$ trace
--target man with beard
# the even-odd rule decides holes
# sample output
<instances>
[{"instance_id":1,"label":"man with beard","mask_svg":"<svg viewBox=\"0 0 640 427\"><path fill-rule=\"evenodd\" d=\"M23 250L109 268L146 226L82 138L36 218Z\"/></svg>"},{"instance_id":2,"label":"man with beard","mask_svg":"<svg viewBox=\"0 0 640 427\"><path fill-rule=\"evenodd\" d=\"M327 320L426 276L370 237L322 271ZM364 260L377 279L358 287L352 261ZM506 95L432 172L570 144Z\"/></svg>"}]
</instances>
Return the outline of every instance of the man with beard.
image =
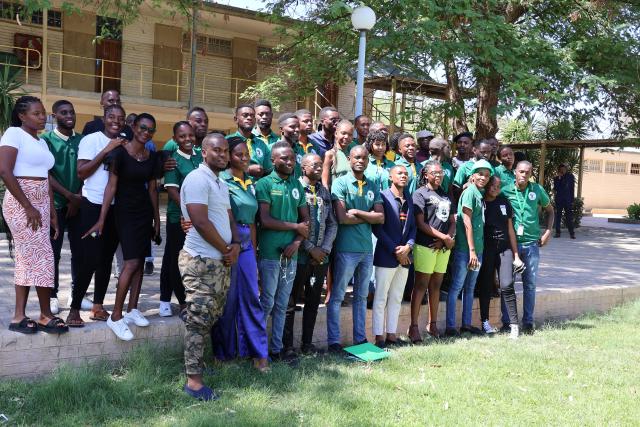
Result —
<instances>
[{"instance_id":1,"label":"man with beard","mask_svg":"<svg viewBox=\"0 0 640 427\"><path fill-rule=\"evenodd\" d=\"M321 130L310 135L308 138L312 143L315 150L323 159L326 152L334 146L336 126L339 121L340 123L340 116L337 110L333 107L323 107L318 115L322 126Z\"/></svg>"},{"instance_id":2,"label":"man with beard","mask_svg":"<svg viewBox=\"0 0 640 427\"><path fill-rule=\"evenodd\" d=\"M58 220L59 233L56 239L52 239L51 243L54 255L54 287L51 293L50 302L51 311L54 315L59 313L59 302L57 296L59 288L59 265L65 230L70 244L71 256L71 289L75 280L80 236L79 231L78 213L82 198L80 190L82 183L77 174L77 156L79 145L82 135L75 133L76 115L73 105L69 101L59 100L54 103L52 109L57 125L54 130L45 133L40 136L46 143L55 160L54 166L49 172L49 180L54 193L54 204ZM89 309L91 305L88 300L83 300L84 307Z\"/></svg>"},{"instance_id":3,"label":"man with beard","mask_svg":"<svg viewBox=\"0 0 640 427\"><path fill-rule=\"evenodd\" d=\"M202 142L207 134L208 130L209 118L205 111L202 107L195 106L188 111L186 118L193 129L195 137L193 148L194 152L201 153ZM179 146L177 142L172 138L164 145L163 150L172 153L178 150Z\"/></svg>"},{"instance_id":4,"label":"man with beard","mask_svg":"<svg viewBox=\"0 0 640 427\"><path fill-rule=\"evenodd\" d=\"M370 118L364 115L360 115L355 118L354 123L357 135L357 138L354 138L353 143L349 146L352 148L356 145L364 145L365 142L370 130L371 120Z\"/></svg>"},{"instance_id":5,"label":"man with beard","mask_svg":"<svg viewBox=\"0 0 640 427\"><path fill-rule=\"evenodd\" d=\"M254 106L257 128L253 129L253 134L258 139L259 139L266 144L269 149L272 145L280 140L279 135L272 131L271 126L272 126L273 114L271 103L267 100L262 99L255 102Z\"/></svg>"},{"instance_id":6,"label":"man with beard","mask_svg":"<svg viewBox=\"0 0 640 427\"><path fill-rule=\"evenodd\" d=\"M421 164L416 162L416 143L412 135L407 133L403 133L398 138L398 149L400 157L395 162L395 164L403 166L407 169L409 176L409 181L407 185L407 189L411 195L416 191L422 168Z\"/></svg>"},{"instance_id":7,"label":"man with beard","mask_svg":"<svg viewBox=\"0 0 640 427\"><path fill-rule=\"evenodd\" d=\"M471 132L462 132L454 137L453 141L456 146L456 156L452 160L453 165L456 170L471 158L472 153L473 135Z\"/></svg>"},{"instance_id":8,"label":"man with beard","mask_svg":"<svg viewBox=\"0 0 640 427\"><path fill-rule=\"evenodd\" d=\"M272 315L272 326L270 348L271 358L275 360L282 359L283 344L282 340L285 323L285 316L296 271L298 251L303 240L309 238L309 212L301 183L293 177L295 162L295 155L289 143L282 141L273 144L271 153L274 171L256 183L256 195L259 205L259 213L261 224L258 234L260 260L259 267L262 291L260 299L266 321L268 316Z\"/></svg>"},{"instance_id":9,"label":"man with beard","mask_svg":"<svg viewBox=\"0 0 640 427\"><path fill-rule=\"evenodd\" d=\"M226 136L229 138L236 136L241 137L246 143L249 150L250 158L250 165L248 171L249 175L257 179L270 173L272 169L272 164L270 158L270 153L269 149L262 139L258 138L252 133L255 123L255 110L253 106L249 104L241 104L236 107L234 117L234 121L237 125L238 129L236 133Z\"/></svg>"},{"instance_id":10,"label":"man with beard","mask_svg":"<svg viewBox=\"0 0 640 427\"><path fill-rule=\"evenodd\" d=\"M292 113L284 113L279 117L278 122L282 136L282 140L288 143L294 151L296 158L296 164L294 170L294 177L298 178L302 175L301 162L304 155L310 153L305 149L311 149L310 143L303 147L299 142L300 132L300 122L297 116Z\"/></svg>"},{"instance_id":11,"label":"man with beard","mask_svg":"<svg viewBox=\"0 0 640 427\"><path fill-rule=\"evenodd\" d=\"M112 89L103 92L100 101L100 105L103 110L110 105L121 105L120 94L118 90ZM102 116L86 123L81 134L85 136L96 132L100 132L104 130L105 126ZM133 131L129 124L126 124L122 131L126 135L126 139L130 141L133 139Z\"/></svg>"},{"instance_id":12,"label":"man with beard","mask_svg":"<svg viewBox=\"0 0 640 427\"><path fill-rule=\"evenodd\" d=\"M416 162L421 163L425 162L433 156L430 153L430 141L434 138L434 134L427 130L420 130L416 135L418 149L416 153Z\"/></svg>"}]
</instances>

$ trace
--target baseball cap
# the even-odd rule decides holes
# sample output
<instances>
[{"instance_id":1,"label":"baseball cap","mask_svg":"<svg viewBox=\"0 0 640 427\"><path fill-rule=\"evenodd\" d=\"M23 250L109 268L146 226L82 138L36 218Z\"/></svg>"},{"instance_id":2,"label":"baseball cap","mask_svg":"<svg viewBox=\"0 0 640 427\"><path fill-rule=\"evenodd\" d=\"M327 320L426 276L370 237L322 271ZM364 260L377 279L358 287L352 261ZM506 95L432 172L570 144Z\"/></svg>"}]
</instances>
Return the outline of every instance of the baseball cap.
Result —
<instances>
[{"instance_id":1,"label":"baseball cap","mask_svg":"<svg viewBox=\"0 0 640 427\"><path fill-rule=\"evenodd\" d=\"M482 159L475 162L471 170L472 173L475 173L477 170L482 169L487 169L489 170L491 175L493 175L494 171L492 165L486 160Z\"/></svg>"}]
</instances>

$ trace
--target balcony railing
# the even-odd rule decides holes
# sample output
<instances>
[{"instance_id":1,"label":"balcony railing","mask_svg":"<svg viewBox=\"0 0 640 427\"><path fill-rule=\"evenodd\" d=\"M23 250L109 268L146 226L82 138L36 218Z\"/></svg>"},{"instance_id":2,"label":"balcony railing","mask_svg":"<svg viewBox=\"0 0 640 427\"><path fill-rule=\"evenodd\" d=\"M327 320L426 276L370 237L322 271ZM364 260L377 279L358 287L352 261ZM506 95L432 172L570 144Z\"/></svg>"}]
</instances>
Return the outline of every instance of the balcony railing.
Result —
<instances>
[{"instance_id":1,"label":"balcony railing","mask_svg":"<svg viewBox=\"0 0 640 427\"><path fill-rule=\"evenodd\" d=\"M25 83L29 85L30 71L33 77L33 71L40 69L42 66L42 57L40 53L37 49L17 46L0 44L0 54L4 54L0 58L0 66L5 67L15 68L18 70L24 70L24 75ZM18 63L16 57L16 62L9 61L9 58L14 58L16 51L24 52L25 64ZM30 58L37 58L37 64L31 64Z\"/></svg>"}]
</instances>

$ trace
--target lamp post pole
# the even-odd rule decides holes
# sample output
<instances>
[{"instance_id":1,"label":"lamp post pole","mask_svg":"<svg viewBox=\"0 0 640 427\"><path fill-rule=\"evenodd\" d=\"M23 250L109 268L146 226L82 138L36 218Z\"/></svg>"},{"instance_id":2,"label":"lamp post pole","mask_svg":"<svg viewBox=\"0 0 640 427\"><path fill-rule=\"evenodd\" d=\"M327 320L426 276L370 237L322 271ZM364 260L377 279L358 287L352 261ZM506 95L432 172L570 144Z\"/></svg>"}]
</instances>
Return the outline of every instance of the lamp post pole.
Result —
<instances>
[{"instance_id":1,"label":"lamp post pole","mask_svg":"<svg viewBox=\"0 0 640 427\"><path fill-rule=\"evenodd\" d=\"M359 46L358 65L357 72L356 93L355 118L363 114L364 81L365 62L366 48L366 30L360 30Z\"/></svg>"}]
</instances>

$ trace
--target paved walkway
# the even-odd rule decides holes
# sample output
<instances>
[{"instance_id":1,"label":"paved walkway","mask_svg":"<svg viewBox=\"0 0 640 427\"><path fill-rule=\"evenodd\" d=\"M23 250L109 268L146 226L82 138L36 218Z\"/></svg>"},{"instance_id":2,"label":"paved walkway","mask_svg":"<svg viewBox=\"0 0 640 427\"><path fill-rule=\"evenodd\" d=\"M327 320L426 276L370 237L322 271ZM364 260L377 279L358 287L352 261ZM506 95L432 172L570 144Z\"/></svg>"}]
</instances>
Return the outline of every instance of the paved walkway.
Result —
<instances>
[{"instance_id":1,"label":"paved walkway","mask_svg":"<svg viewBox=\"0 0 640 427\"><path fill-rule=\"evenodd\" d=\"M548 246L542 249L538 284L539 290L554 290L605 285L636 285L638 275L636 268L640 244L640 226L631 225L628 229L616 229L620 224L607 223L600 218L585 218L586 222L597 227L581 227L576 232L577 240L570 240L566 232L562 238L553 238ZM13 272L13 261L8 255L7 240L0 240L0 327L7 328L14 309ZM162 245L156 248L155 273L150 276L145 276L140 301L140 309L148 315L157 314L159 298L159 275L163 249ZM62 308L61 317L66 318L70 279L69 252L68 242L65 242L60 269L60 278L61 282L59 295ZM36 293L32 290L27 309L28 316L33 317L39 314ZM114 302L116 279L112 280L105 302L108 311ZM89 323L88 315L84 312L83 319ZM174 312L178 309L175 304ZM164 234L164 223L162 229Z\"/></svg>"}]
</instances>

